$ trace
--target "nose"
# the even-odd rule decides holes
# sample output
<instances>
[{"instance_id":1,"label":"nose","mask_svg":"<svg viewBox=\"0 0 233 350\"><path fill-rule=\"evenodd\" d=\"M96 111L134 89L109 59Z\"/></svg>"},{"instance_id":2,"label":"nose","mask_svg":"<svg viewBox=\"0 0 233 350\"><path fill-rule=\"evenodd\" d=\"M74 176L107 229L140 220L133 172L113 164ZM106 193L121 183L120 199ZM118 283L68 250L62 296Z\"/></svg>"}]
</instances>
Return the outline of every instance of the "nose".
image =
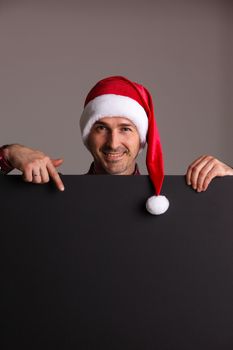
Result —
<instances>
[{"instance_id":1,"label":"nose","mask_svg":"<svg viewBox=\"0 0 233 350\"><path fill-rule=\"evenodd\" d=\"M116 150L120 145L120 138L118 133L117 130L112 130L110 133L109 131L107 143L108 147L112 148L110 149Z\"/></svg>"}]
</instances>

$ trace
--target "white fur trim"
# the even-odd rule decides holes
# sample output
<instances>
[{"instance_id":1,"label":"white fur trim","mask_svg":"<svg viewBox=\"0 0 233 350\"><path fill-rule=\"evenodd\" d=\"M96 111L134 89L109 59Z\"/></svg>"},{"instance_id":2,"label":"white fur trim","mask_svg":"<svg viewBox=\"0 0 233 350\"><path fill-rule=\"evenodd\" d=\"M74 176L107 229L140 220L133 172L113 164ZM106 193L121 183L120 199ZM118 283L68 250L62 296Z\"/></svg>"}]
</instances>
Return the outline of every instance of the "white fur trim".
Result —
<instances>
[{"instance_id":1,"label":"white fur trim","mask_svg":"<svg viewBox=\"0 0 233 350\"><path fill-rule=\"evenodd\" d=\"M146 113L143 107L135 100L129 97L113 94L105 94L95 98L88 103L85 107L81 116L80 121L80 125L82 137L85 144L86 139L89 134L92 127L95 122L104 117L123 117L127 118L134 123L138 130L142 146L146 144L146 138L148 127L148 118Z\"/></svg>"},{"instance_id":2,"label":"white fur trim","mask_svg":"<svg viewBox=\"0 0 233 350\"><path fill-rule=\"evenodd\" d=\"M154 215L158 215L162 214L166 212L169 206L169 202L167 198L164 196L161 195L157 196L153 196L148 199L146 203L146 208L149 213Z\"/></svg>"}]
</instances>

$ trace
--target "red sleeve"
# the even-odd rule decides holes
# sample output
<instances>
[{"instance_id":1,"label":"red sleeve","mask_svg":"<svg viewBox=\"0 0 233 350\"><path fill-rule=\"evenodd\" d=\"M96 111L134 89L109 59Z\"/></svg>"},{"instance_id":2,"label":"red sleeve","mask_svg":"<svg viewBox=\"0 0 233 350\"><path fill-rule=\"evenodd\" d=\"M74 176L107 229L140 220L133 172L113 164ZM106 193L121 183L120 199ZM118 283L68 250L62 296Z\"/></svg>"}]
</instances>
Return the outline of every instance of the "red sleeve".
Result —
<instances>
[{"instance_id":1,"label":"red sleeve","mask_svg":"<svg viewBox=\"0 0 233 350\"><path fill-rule=\"evenodd\" d=\"M3 151L5 146L1 146L3 147L0 147L0 173L6 174L10 172L10 171L14 169L13 168L11 165L4 157Z\"/></svg>"}]
</instances>

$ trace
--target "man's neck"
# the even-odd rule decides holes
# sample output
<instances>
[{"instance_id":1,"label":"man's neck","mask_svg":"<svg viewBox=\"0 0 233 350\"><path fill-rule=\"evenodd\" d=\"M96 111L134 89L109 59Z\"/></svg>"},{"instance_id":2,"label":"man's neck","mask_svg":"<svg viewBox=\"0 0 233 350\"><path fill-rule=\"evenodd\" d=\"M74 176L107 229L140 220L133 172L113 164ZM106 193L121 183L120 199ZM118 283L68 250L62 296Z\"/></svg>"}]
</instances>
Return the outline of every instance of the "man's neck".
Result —
<instances>
[{"instance_id":1,"label":"man's neck","mask_svg":"<svg viewBox=\"0 0 233 350\"><path fill-rule=\"evenodd\" d=\"M105 175L103 174L108 175L108 173L101 167L96 166L95 162L92 162L92 163L89 170L87 174L92 175L102 175L100 174ZM133 171L130 173L126 175L140 175L140 174L137 164L135 164L134 167Z\"/></svg>"}]
</instances>

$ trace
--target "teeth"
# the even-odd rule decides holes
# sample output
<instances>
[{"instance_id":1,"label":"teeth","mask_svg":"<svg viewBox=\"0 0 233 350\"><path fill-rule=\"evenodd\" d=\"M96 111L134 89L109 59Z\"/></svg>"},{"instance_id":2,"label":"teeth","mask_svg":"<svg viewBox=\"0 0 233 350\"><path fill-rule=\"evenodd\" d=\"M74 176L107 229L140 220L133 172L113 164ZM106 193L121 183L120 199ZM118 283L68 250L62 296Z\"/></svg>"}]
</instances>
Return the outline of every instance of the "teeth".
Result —
<instances>
[{"instance_id":1,"label":"teeth","mask_svg":"<svg viewBox=\"0 0 233 350\"><path fill-rule=\"evenodd\" d=\"M116 153L118 154L114 153L105 153L106 157L111 158L118 158L123 156L123 153Z\"/></svg>"}]
</instances>

